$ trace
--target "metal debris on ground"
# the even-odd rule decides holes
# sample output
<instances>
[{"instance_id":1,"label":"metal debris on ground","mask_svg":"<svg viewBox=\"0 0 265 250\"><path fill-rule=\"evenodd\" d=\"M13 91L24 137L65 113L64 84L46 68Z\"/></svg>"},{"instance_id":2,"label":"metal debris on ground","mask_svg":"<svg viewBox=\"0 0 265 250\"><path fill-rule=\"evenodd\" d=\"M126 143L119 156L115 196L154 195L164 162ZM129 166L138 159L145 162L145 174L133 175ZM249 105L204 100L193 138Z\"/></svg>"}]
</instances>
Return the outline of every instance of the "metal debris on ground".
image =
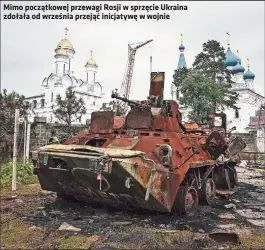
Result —
<instances>
[{"instance_id":1,"label":"metal debris on ground","mask_svg":"<svg viewBox=\"0 0 265 250\"><path fill-rule=\"evenodd\" d=\"M77 232L81 231L81 229L73 226L65 222L63 223L62 223L60 227L57 229L60 231L65 231L63 230L68 231L73 231Z\"/></svg>"},{"instance_id":2,"label":"metal debris on ground","mask_svg":"<svg viewBox=\"0 0 265 250\"><path fill-rule=\"evenodd\" d=\"M94 235L89 237L88 236L87 241L91 242L95 242L99 240L100 238L100 236L96 235Z\"/></svg>"},{"instance_id":3,"label":"metal debris on ground","mask_svg":"<svg viewBox=\"0 0 265 250\"><path fill-rule=\"evenodd\" d=\"M230 208L235 209L236 207L236 205L232 203L224 205L225 208L230 209Z\"/></svg>"},{"instance_id":4,"label":"metal debris on ground","mask_svg":"<svg viewBox=\"0 0 265 250\"><path fill-rule=\"evenodd\" d=\"M228 220L232 219L236 219L236 217L234 215L230 214L226 214L228 213L224 214L220 214L218 217L222 219L230 219Z\"/></svg>"}]
</instances>

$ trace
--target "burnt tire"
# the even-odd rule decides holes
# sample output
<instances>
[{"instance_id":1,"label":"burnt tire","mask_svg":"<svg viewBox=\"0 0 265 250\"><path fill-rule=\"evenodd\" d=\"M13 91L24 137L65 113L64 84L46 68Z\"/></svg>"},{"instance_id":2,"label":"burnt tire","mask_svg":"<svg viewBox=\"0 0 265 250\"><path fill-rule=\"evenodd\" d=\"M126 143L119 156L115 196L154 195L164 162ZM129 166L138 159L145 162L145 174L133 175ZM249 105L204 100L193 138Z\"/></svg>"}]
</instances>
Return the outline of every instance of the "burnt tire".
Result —
<instances>
[{"instance_id":1,"label":"burnt tire","mask_svg":"<svg viewBox=\"0 0 265 250\"><path fill-rule=\"evenodd\" d=\"M238 185L238 179L236 169L234 167L230 167L232 168L227 169L231 185L231 188L235 188L233 187Z\"/></svg>"},{"instance_id":2,"label":"burnt tire","mask_svg":"<svg viewBox=\"0 0 265 250\"><path fill-rule=\"evenodd\" d=\"M180 214L184 214L188 216L192 216L195 215L198 209L198 201L199 199L197 191L193 186L180 186L178 191L176 197L174 204L174 212L179 212Z\"/></svg>"},{"instance_id":3,"label":"burnt tire","mask_svg":"<svg viewBox=\"0 0 265 250\"><path fill-rule=\"evenodd\" d=\"M201 189L199 193L199 197L201 202L210 206L214 207L216 203L216 188L214 180L211 178L207 178L205 182L204 181Z\"/></svg>"}]
</instances>

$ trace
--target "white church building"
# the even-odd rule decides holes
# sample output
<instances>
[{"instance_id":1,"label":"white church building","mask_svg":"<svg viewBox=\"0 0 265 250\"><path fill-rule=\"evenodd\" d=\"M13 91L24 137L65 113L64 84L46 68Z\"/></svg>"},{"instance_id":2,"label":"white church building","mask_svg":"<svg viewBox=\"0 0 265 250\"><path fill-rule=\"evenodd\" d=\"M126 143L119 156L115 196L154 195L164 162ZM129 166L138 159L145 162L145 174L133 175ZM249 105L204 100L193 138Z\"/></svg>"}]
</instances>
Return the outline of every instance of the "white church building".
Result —
<instances>
[{"instance_id":1,"label":"white church building","mask_svg":"<svg viewBox=\"0 0 265 250\"><path fill-rule=\"evenodd\" d=\"M65 28L65 37L58 44L55 50L55 64L54 71L44 78L41 84L41 89L40 93L34 96L28 97L26 99L31 105L32 111L28 120L33 121L34 117L42 117L46 119L46 122L53 123L58 121L54 115L53 110L56 106L56 97L58 94L64 99L66 89L71 86L79 99L81 96L84 101L86 109L86 114L82 116L81 120L74 122L77 124L85 124L89 122L91 118L91 113L98 110L101 107L102 99L104 95L101 84L96 80L96 76L98 67L95 60L93 59L92 50L90 57L84 67L84 77L83 79L75 77L71 62L74 60L75 51L73 45L67 38L67 28Z\"/></svg>"},{"instance_id":2,"label":"white church building","mask_svg":"<svg viewBox=\"0 0 265 250\"><path fill-rule=\"evenodd\" d=\"M248 58L247 71L243 66L239 57L239 54L237 55L233 53L230 47L230 40L228 36L228 45L226 53L226 58L224 64L227 68L232 71L233 78L232 79L233 82L231 90L235 91L239 95L235 110L231 108L223 111L227 117L227 130L235 126L236 128L235 133L248 133L249 130L250 118L255 116L256 112L260 110L261 106L265 104L265 97L255 92L255 81L254 83L255 76L250 69L249 61ZM186 59L185 61L184 52L185 48L183 44L181 38L181 45L179 46L180 54L177 69L185 67L187 69ZM189 108L182 107L181 110L183 117L183 122L189 122L188 117ZM171 87L172 98L177 101L177 89L173 83Z\"/></svg>"}]
</instances>

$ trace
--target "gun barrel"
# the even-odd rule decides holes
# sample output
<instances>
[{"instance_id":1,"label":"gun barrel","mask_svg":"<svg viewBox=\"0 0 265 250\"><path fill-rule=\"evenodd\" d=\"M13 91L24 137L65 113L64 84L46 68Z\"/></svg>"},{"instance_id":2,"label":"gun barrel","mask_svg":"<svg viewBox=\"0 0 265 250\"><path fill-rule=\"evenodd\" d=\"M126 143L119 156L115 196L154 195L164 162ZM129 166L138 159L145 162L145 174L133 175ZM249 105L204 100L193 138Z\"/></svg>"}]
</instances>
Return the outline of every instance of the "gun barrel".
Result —
<instances>
[{"instance_id":1,"label":"gun barrel","mask_svg":"<svg viewBox=\"0 0 265 250\"><path fill-rule=\"evenodd\" d=\"M112 93L111 97L117 99L121 100L128 103L132 105L140 106L141 104L137 102L133 101L130 100L124 97L120 97L118 94L114 93Z\"/></svg>"}]
</instances>

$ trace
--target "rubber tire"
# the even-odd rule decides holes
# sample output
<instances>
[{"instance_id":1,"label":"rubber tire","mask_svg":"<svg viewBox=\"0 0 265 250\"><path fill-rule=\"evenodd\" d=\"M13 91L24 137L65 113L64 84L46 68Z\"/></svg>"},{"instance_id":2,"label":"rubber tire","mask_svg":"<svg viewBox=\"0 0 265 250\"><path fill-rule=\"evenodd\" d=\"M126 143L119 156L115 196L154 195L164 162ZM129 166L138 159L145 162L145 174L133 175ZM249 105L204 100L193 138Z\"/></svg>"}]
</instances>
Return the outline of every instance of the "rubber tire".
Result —
<instances>
[{"instance_id":1,"label":"rubber tire","mask_svg":"<svg viewBox=\"0 0 265 250\"><path fill-rule=\"evenodd\" d=\"M232 188L231 182L229 174L229 169L224 169L224 173L225 177L226 185L228 189L229 190L233 189Z\"/></svg>"},{"instance_id":2,"label":"rubber tire","mask_svg":"<svg viewBox=\"0 0 265 250\"><path fill-rule=\"evenodd\" d=\"M174 204L174 211L178 211L179 213L184 214L188 216L193 216L196 214L198 207L198 201L199 199L197 189L192 186L180 186L178 191L176 197ZM194 201L193 207L191 211L187 210L186 205L186 196L191 193L193 193L193 197Z\"/></svg>"},{"instance_id":3,"label":"rubber tire","mask_svg":"<svg viewBox=\"0 0 265 250\"><path fill-rule=\"evenodd\" d=\"M233 187L238 185L238 179L236 169L233 167L232 169L228 168L230 169L227 169L231 185L231 188L235 188Z\"/></svg>"},{"instance_id":4,"label":"rubber tire","mask_svg":"<svg viewBox=\"0 0 265 250\"><path fill-rule=\"evenodd\" d=\"M202 187L199 193L200 202L205 203L210 206L214 207L216 203L216 188L214 180L211 178L207 178L205 182L202 185ZM207 196L207 185L210 183L212 191L211 194L212 194L210 198L208 194Z\"/></svg>"}]
</instances>

